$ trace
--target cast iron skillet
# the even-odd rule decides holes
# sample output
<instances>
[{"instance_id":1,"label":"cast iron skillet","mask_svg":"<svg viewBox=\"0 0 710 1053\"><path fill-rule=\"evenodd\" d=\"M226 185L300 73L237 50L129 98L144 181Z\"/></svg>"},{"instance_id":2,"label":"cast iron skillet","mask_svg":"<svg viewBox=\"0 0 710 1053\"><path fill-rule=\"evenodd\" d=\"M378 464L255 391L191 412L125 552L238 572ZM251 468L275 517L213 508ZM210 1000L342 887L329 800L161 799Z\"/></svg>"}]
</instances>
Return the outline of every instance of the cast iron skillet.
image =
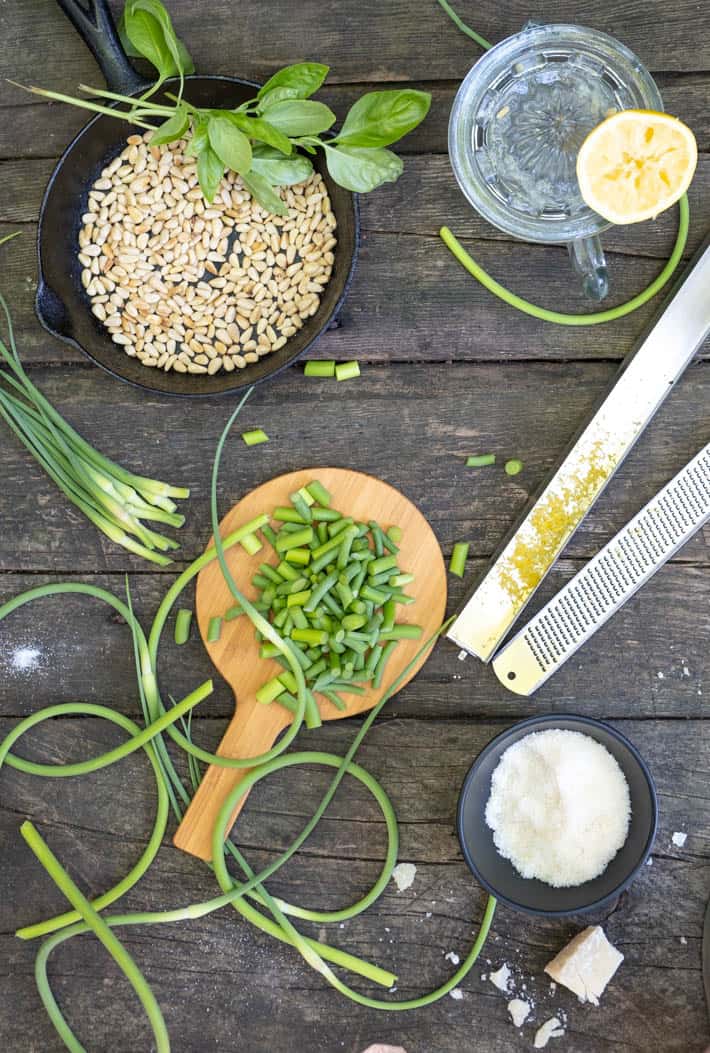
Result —
<instances>
[{"instance_id":1,"label":"cast iron skillet","mask_svg":"<svg viewBox=\"0 0 710 1053\"><path fill-rule=\"evenodd\" d=\"M76 257L78 235L90 187L104 166L120 153L131 130L127 123L99 114L83 128L63 153L48 183L39 213L38 246L39 275L36 309L40 323L53 335L84 352L90 359L115 377L150 391L179 396L203 396L237 391L278 373L311 347L339 312L351 280L359 243L359 224L356 197L332 181L317 159L313 160L325 178L337 222L337 242L333 272L316 314L278 351L241 370L212 376L171 373L143 366L120 350L91 312L89 300L80 282L81 266ZM122 49L106 0L57 0L94 55L111 91L136 95L149 85L133 68ZM254 96L256 84L235 78L219 76L191 76L186 78L185 97L197 106L233 107Z\"/></svg>"}]
</instances>

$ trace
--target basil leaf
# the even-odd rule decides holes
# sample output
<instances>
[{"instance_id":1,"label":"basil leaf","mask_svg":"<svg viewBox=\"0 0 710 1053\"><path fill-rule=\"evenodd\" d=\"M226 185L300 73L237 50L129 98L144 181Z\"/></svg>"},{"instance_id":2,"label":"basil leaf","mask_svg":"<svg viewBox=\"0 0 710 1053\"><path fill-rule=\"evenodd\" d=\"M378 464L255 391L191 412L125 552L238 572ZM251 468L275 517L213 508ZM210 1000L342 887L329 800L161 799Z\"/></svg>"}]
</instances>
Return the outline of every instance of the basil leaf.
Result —
<instances>
[{"instance_id":1,"label":"basil leaf","mask_svg":"<svg viewBox=\"0 0 710 1053\"><path fill-rule=\"evenodd\" d=\"M194 72L194 64L185 46L175 33L170 16L160 0L128 0L123 13L122 22L125 34L138 53L149 60L157 69L162 79L171 76Z\"/></svg>"},{"instance_id":2,"label":"basil leaf","mask_svg":"<svg viewBox=\"0 0 710 1053\"><path fill-rule=\"evenodd\" d=\"M269 106L286 99L291 99L298 98L298 92L296 88L278 87L267 92L259 99L258 112L262 114L267 110Z\"/></svg>"},{"instance_id":3,"label":"basil leaf","mask_svg":"<svg viewBox=\"0 0 710 1053\"><path fill-rule=\"evenodd\" d=\"M329 67L319 63L305 62L285 67L273 75L261 88L258 93L257 97L260 101L275 88L285 88L296 93L289 97L304 99L313 94L323 83L329 71Z\"/></svg>"},{"instance_id":4,"label":"basil leaf","mask_svg":"<svg viewBox=\"0 0 710 1053\"><path fill-rule=\"evenodd\" d=\"M249 171L252 159L252 151L248 138L227 116L213 116L209 118L208 129L208 135L211 148L218 157L227 167L241 174Z\"/></svg>"},{"instance_id":5,"label":"basil leaf","mask_svg":"<svg viewBox=\"0 0 710 1053\"><path fill-rule=\"evenodd\" d=\"M290 157L284 158L279 152L268 147L259 146L254 149L252 164L249 176L255 173L262 177L273 186L290 186L307 180L314 169L311 162L301 154L295 153Z\"/></svg>"},{"instance_id":6,"label":"basil leaf","mask_svg":"<svg viewBox=\"0 0 710 1053\"><path fill-rule=\"evenodd\" d=\"M205 149L209 147L209 141L206 121L196 121L193 127L193 133L185 153L186 157L198 157Z\"/></svg>"},{"instance_id":7,"label":"basil leaf","mask_svg":"<svg viewBox=\"0 0 710 1053\"><path fill-rule=\"evenodd\" d=\"M251 194L262 207L271 213L284 216L288 214L288 209L278 194L272 188L269 182L253 170L247 175L242 175L242 181Z\"/></svg>"},{"instance_id":8,"label":"basil leaf","mask_svg":"<svg viewBox=\"0 0 710 1053\"><path fill-rule=\"evenodd\" d=\"M208 146L199 153L197 165L198 180L204 196L208 203L212 202L224 174L225 166L215 152Z\"/></svg>"},{"instance_id":9,"label":"basil leaf","mask_svg":"<svg viewBox=\"0 0 710 1053\"><path fill-rule=\"evenodd\" d=\"M310 100L291 99L278 102L268 107L265 111L265 116L269 123L283 133L291 137L305 135L314 135L329 129L335 121L335 115L325 104Z\"/></svg>"},{"instance_id":10,"label":"basil leaf","mask_svg":"<svg viewBox=\"0 0 710 1053\"><path fill-rule=\"evenodd\" d=\"M244 114L234 113L229 113L229 117L237 127L241 129L250 138L266 144L286 155L290 155L292 151L292 145L288 137L264 119L248 117Z\"/></svg>"},{"instance_id":11,"label":"basil leaf","mask_svg":"<svg viewBox=\"0 0 710 1053\"><path fill-rule=\"evenodd\" d=\"M402 159L389 150L346 146L333 147L324 142L328 171L336 183L354 192L367 193L383 183L396 181L403 169Z\"/></svg>"},{"instance_id":12,"label":"basil leaf","mask_svg":"<svg viewBox=\"0 0 710 1053\"><path fill-rule=\"evenodd\" d=\"M143 58L142 54L132 43L126 31L126 13L124 8L119 21L118 28L119 38L123 49L128 58Z\"/></svg>"},{"instance_id":13,"label":"basil leaf","mask_svg":"<svg viewBox=\"0 0 710 1053\"><path fill-rule=\"evenodd\" d=\"M159 127L151 138L150 145L155 146L165 145L182 137L188 129L189 123L188 113L184 107L179 107L171 117L169 118Z\"/></svg>"},{"instance_id":14,"label":"basil leaf","mask_svg":"<svg viewBox=\"0 0 710 1053\"><path fill-rule=\"evenodd\" d=\"M161 79L170 76L174 64L160 25L153 16L142 10L133 11L127 6L124 12L125 18L125 30L129 40L139 55L147 59L157 70Z\"/></svg>"},{"instance_id":15,"label":"basil leaf","mask_svg":"<svg viewBox=\"0 0 710 1053\"><path fill-rule=\"evenodd\" d=\"M428 113L431 101L430 93L407 89L370 92L361 97L351 108L337 137L338 143L361 147L384 147L400 139L418 125Z\"/></svg>"}]
</instances>

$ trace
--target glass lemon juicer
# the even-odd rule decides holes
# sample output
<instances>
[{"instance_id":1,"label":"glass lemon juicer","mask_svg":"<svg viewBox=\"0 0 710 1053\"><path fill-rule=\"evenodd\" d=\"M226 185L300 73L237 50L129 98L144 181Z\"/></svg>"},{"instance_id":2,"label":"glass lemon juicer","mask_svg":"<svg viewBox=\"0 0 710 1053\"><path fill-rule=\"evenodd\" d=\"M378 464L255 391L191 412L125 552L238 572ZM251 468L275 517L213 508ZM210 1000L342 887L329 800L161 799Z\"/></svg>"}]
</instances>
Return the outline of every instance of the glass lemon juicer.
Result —
<instances>
[{"instance_id":1,"label":"glass lemon juicer","mask_svg":"<svg viewBox=\"0 0 710 1053\"><path fill-rule=\"evenodd\" d=\"M566 244L575 271L580 276L585 296L600 302L609 292L609 278L599 235L611 225L582 201L576 177L576 155L589 132L608 116L622 109L663 110L661 95L649 72L629 49L610 35L573 24L529 25L491 48L469 71L456 96L449 121L449 155L458 184L475 210L500 230L529 242Z\"/></svg>"}]
</instances>

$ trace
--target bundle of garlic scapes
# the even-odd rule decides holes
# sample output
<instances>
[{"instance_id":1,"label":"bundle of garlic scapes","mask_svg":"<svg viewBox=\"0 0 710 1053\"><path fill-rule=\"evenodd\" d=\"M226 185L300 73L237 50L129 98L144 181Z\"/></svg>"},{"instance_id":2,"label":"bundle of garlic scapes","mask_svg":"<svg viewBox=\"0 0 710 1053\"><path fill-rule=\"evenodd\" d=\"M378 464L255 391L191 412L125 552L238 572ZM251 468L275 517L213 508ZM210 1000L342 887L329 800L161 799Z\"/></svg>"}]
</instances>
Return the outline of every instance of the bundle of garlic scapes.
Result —
<instances>
[{"instance_id":1,"label":"bundle of garlic scapes","mask_svg":"<svg viewBox=\"0 0 710 1053\"><path fill-rule=\"evenodd\" d=\"M110 539L128 550L162 566L172 562L165 552L179 547L177 542L160 534L143 524L142 519L180 528L185 517L178 513L173 498L187 498L190 490L132 474L104 456L77 434L34 385L22 367L15 343L10 312L1 295L0 302L7 325L7 345L0 337L0 365L8 367L0 370L0 416L74 505Z\"/></svg>"}]
</instances>

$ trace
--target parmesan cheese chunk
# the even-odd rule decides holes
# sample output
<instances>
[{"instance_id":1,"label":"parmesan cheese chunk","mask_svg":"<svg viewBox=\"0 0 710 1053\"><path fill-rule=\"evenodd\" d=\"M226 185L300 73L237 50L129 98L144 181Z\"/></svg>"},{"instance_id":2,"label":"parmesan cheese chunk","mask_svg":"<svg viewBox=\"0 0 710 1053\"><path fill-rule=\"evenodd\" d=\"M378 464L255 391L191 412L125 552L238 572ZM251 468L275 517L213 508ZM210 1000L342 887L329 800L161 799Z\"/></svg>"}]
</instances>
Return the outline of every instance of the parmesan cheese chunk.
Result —
<instances>
[{"instance_id":1,"label":"parmesan cheese chunk","mask_svg":"<svg viewBox=\"0 0 710 1053\"><path fill-rule=\"evenodd\" d=\"M545 972L555 981L562 984L576 994L581 1002L589 1002L598 1006L600 997L621 963L624 956L609 942L600 926L593 926L587 928L574 937L545 968Z\"/></svg>"}]
</instances>

